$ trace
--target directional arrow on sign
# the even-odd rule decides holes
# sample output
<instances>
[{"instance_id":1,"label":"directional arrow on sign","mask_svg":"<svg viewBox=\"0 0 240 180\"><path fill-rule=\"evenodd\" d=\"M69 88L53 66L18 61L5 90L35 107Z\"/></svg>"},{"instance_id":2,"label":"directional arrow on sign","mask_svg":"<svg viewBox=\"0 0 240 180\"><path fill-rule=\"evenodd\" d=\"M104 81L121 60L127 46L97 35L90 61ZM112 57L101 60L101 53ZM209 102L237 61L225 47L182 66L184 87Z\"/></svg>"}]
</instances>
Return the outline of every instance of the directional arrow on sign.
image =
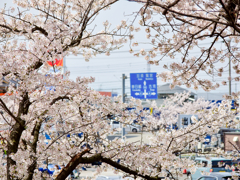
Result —
<instances>
[{"instance_id":1,"label":"directional arrow on sign","mask_svg":"<svg viewBox=\"0 0 240 180\"><path fill-rule=\"evenodd\" d=\"M145 80L144 82L143 85L144 83L143 89L147 89L146 82Z\"/></svg>"},{"instance_id":2,"label":"directional arrow on sign","mask_svg":"<svg viewBox=\"0 0 240 180\"><path fill-rule=\"evenodd\" d=\"M144 93L143 94L145 99L147 98L145 97L149 94L146 92L146 89L144 89Z\"/></svg>"}]
</instances>

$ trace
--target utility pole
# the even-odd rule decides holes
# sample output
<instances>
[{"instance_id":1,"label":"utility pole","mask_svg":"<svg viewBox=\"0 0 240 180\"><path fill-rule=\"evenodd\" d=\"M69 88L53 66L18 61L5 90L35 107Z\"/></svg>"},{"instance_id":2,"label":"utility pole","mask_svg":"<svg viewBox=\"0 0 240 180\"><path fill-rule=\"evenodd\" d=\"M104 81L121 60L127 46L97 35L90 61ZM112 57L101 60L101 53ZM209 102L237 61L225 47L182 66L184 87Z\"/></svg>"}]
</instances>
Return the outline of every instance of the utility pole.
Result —
<instances>
[{"instance_id":1,"label":"utility pole","mask_svg":"<svg viewBox=\"0 0 240 180\"><path fill-rule=\"evenodd\" d=\"M63 79L65 79L66 67L66 57L64 57L63 60L63 70L62 71L63 75Z\"/></svg>"},{"instance_id":2,"label":"utility pole","mask_svg":"<svg viewBox=\"0 0 240 180\"><path fill-rule=\"evenodd\" d=\"M231 96L231 57L229 57L229 96Z\"/></svg>"},{"instance_id":3,"label":"utility pole","mask_svg":"<svg viewBox=\"0 0 240 180\"><path fill-rule=\"evenodd\" d=\"M126 95L125 92L125 79L127 79L127 76L124 75L126 74L122 74L122 99L123 103L125 103L125 99ZM125 132L125 128L123 127L123 123L122 125L122 136L121 134L122 138L123 140L126 133Z\"/></svg>"},{"instance_id":4,"label":"utility pole","mask_svg":"<svg viewBox=\"0 0 240 180\"><path fill-rule=\"evenodd\" d=\"M125 89L125 79L127 79L127 75L126 77L125 74L122 74L122 100L124 104L125 102L125 96L126 98Z\"/></svg>"},{"instance_id":5,"label":"utility pole","mask_svg":"<svg viewBox=\"0 0 240 180\"><path fill-rule=\"evenodd\" d=\"M231 92L231 53L229 56L229 96L230 98L232 93ZM229 109L230 112L231 110L231 108L232 98L228 101L230 101L229 104L230 104ZM228 44L230 48L229 48L231 51L231 45L230 47L231 39L229 39L228 42L230 44ZM226 126L227 128L227 123Z\"/></svg>"},{"instance_id":6,"label":"utility pole","mask_svg":"<svg viewBox=\"0 0 240 180\"><path fill-rule=\"evenodd\" d=\"M229 95L230 97L232 93L231 92L231 55L229 55ZM228 40L227 40L229 44L228 44L231 50L230 44L231 42L231 39L230 39Z\"/></svg>"}]
</instances>

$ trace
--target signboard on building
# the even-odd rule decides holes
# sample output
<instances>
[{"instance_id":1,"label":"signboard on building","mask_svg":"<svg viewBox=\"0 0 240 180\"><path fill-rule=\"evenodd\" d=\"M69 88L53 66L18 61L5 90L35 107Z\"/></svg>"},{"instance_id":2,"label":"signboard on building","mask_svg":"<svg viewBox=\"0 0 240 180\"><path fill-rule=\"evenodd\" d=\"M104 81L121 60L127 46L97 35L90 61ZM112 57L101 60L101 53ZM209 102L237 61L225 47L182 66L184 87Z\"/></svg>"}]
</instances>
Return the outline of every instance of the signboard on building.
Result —
<instances>
[{"instance_id":1,"label":"signboard on building","mask_svg":"<svg viewBox=\"0 0 240 180\"><path fill-rule=\"evenodd\" d=\"M111 97L113 95L111 94L113 93L109 92L98 91L100 94L106 96Z\"/></svg>"},{"instance_id":2,"label":"signboard on building","mask_svg":"<svg viewBox=\"0 0 240 180\"><path fill-rule=\"evenodd\" d=\"M137 99L157 99L158 95L157 94L157 80L156 73L148 72L150 73L130 73L130 84L131 96Z\"/></svg>"}]
</instances>

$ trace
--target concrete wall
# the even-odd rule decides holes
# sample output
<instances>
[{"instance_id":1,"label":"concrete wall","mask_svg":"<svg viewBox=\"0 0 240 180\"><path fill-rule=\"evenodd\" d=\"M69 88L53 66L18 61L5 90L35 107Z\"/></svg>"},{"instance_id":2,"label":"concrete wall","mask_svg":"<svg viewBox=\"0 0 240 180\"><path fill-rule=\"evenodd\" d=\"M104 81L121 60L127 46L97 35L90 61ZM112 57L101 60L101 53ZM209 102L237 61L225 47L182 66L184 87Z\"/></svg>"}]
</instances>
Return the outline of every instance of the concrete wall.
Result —
<instances>
[{"instance_id":1,"label":"concrete wall","mask_svg":"<svg viewBox=\"0 0 240 180\"><path fill-rule=\"evenodd\" d=\"M234 151L238 150L239 152L240 148L240 133L236 132L228 132L224 133L224 150L227 151Z\"/></svg>"}]
</instances>

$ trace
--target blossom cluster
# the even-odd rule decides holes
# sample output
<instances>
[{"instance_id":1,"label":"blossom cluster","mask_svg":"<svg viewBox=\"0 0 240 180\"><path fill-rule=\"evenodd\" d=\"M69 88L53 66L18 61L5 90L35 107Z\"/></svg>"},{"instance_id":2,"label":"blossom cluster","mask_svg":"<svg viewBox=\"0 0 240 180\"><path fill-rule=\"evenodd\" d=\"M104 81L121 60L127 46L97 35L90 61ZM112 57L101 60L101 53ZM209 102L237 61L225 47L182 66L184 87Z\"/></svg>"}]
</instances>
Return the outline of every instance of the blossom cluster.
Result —
<instances>
[{"instance_id":1,"label":"blossom cluster","mask_svg":"<svg viewBox=\"0 0 240 180\"><path fill-rule=\"evenodd\" d=\"M173 74L166 74L166 72L159 73L159 77L164 81L168 81L173 82L173 86L186 84L194 86L194 89L202 88L206 91L214 90L218 88L221 84L208 80L215 76L222 77L222 85L226 85L227 78L221 76L228 70L228 65L232 64L232 68L235 73L231 79L239 82L239 39L240 31L237 27L239 26L239 4L228 0L224 1L212 0L214 1L193 1L189 0L179 1L171 0L167 1L163 0L135 0L143 6L135 16L140 16L139 24L145 28L146 36L152 46L151 50L142 50L134 55L142 54L149 63L158 65L162 63L163 67ZM174 59L174 62L169 62L169 58Z\"/></svg>"}]
</instances>

